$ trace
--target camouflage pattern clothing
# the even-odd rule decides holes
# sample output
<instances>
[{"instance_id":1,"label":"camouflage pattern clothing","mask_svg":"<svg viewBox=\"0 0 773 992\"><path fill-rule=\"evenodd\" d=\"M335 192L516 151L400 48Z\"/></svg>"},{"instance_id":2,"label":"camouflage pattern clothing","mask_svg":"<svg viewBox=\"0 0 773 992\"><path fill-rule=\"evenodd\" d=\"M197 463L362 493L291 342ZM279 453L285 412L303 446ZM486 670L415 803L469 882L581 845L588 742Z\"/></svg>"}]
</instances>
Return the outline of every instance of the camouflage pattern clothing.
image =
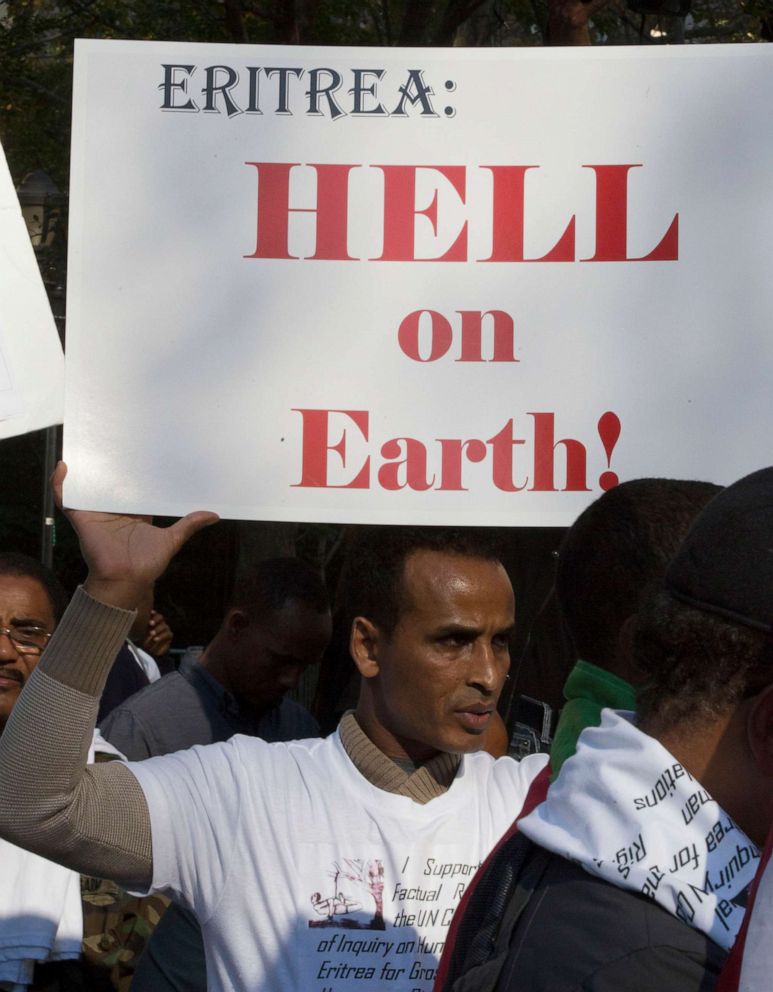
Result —
<instances>
[{"instance_id":1,"label":"camouflage pattern clothing","mask_svg":"<svg viewBox=\"0 0 773 992\"><path fill-rule=\"evenodd\" d=\"M154 895L141 898L130 895L113 882L82 875L81 886L84 920L83 956L89 967L109 977L110 986L118 992L128 992L137 961L150 935L171 901L164 896Z\"/></svg>"}]
</instances>

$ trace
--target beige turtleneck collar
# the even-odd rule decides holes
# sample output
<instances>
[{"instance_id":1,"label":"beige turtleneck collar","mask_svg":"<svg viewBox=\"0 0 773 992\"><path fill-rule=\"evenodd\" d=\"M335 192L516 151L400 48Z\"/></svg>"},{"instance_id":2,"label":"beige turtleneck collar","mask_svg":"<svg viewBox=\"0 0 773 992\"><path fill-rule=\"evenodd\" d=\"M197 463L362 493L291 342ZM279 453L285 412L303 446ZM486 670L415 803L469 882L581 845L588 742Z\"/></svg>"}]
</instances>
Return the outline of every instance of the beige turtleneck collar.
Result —
<instances>
[{"instance_id":1,"label":"beige turtleneck collar","mask_svg":"<svg viewBox=\"0 0 773 992\"><path fill-rule=\"evenodd\" d=\"M444 794L449 788L458 770L461 758L458 754L440 753L415 770L407 771L387 756L366 736L356 719L353 711L348 711L343 717L339 725L339 733L345 751L356 768L372 785L385 791L408 797L420 804L424 804Z\"/></svg>"}]
</instances>

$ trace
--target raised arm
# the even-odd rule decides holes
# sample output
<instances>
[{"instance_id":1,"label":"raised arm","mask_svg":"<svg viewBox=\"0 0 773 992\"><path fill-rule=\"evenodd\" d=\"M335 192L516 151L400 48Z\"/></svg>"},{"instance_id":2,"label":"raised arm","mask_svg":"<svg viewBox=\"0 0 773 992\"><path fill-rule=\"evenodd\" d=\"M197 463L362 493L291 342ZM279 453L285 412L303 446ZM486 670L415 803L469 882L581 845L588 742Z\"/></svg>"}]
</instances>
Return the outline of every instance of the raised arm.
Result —
<instances>
[{"instance_id":1,"label":"raised arm","mask_svg":"<svg viewBox=\"0 0 773 992\"><path fill-rule=\"evenodd\" d=\"M152 878L152 855L149 816L142 791L132 773L118 762L89 766L85 765L102 689L113 660L134 619L134 608L145 588L163 573L173 555L193 533L218 519L215 514L201 512L190 514L166 529L154 527L147 518L65 510L78 535L89 572L83 589L78 591L15 706L0 740L0 835L22 847L81 872L111 878L124 885L147 886ZM59 505L66 467L59 464L53 482Z\"/></svg>"}]
</instances>

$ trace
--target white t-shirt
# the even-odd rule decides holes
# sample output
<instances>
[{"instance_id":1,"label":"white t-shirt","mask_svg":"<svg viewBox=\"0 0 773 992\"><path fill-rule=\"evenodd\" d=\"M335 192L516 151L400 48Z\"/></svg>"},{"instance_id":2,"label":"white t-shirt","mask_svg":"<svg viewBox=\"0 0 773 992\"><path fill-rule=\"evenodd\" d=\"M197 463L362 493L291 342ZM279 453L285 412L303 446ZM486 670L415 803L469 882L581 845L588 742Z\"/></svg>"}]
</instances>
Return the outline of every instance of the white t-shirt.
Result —
<instances>
[{"instance_id":1,"label":"white t-shirt","mask_svg":"<svg viewBox=\"0 0 773 992\"><path fill-rule=\"evenodd\" d=\"M430 991L451 916L472 874L519 811L531 782L548 760L543 754L518 762L481 753L465 756L449 792L423 805L372 786L353 766L336 733L327 738L269 744L254 737L236 736L229 741L128 765L144 790L151 816L154 872L152 889L163 891L194 910L203 928L210 990L260 992L426 992Z\"/></svg>"}]
</instances>

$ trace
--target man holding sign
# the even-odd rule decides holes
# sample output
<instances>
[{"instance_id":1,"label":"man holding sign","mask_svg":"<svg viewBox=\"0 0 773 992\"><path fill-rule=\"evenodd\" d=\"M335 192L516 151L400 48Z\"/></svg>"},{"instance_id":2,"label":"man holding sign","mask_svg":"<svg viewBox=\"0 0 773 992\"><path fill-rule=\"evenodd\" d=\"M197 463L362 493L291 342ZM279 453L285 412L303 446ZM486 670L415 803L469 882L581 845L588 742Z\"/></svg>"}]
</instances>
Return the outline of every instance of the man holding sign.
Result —
<instances>
[{"instance_id":1,"label":"man holding sign","mask_svg":"<svg viewBox=\"0 0 773 992\"><path fill-rule=\"evenodd\" d=\"M157 578L188 536L214 520L214 515L194 512L164 531L138 518L70 510L90 572L3 737L0 764L2 833L70 866L106 876L141 891L162 890L194 909L203 928L210 989L335 990L430 989L452 912L477 865L508 825L546 759L537 755L520 763L473 753L492 717L509 663L507 641L513 622L513 591L502 566L490 553L457 534L393 531L386 542L360 545L354 565L373 574L358 580L364 603L376 603L376 613L355 616L350 649L363 678L358 708L328 740L271 745L250 737L120 767L85 767L85 749L107 667L132 620L132 608L145 586Z\"/></svg>"}]
</instances>

